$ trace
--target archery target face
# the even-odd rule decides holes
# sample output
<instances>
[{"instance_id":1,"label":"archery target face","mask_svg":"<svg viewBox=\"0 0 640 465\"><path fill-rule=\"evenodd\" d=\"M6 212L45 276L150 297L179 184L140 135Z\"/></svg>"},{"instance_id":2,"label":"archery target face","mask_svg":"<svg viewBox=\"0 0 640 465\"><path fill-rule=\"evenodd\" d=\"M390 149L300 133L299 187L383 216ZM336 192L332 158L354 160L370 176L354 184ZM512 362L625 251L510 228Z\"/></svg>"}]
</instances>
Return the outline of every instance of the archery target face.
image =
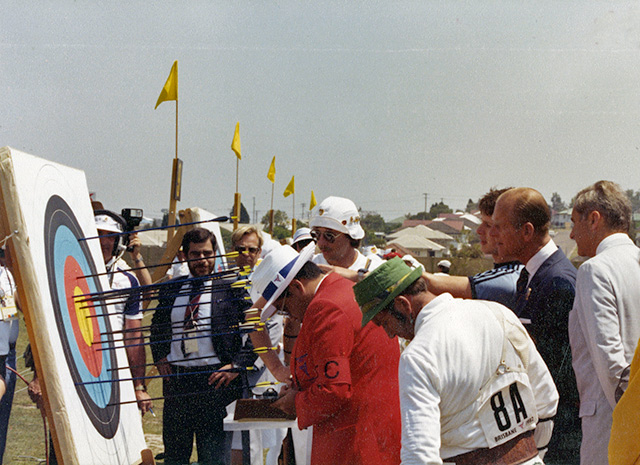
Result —
<instances>
[{"instance_id":1,"label":"archery target face","mask_svg":"<svg viewBox=\"0 0 640 465\"><path fill-rule=\"evenodd\" d=\"M130 377L126 352L119 335L113 341L112 329L121 329L121 317L107 313L117 311L113 305L104 306L104 300L87 298L87 294L99 296L110 289L98 240L88 239L97 236L86 178L82 171L5 147L0 149L0 199L7 214L7 224L15 235L11 239L16 250L16 279L25 295L23 309L43 385L56 452L62 462L86 465L129 465L140 460L140 451L146 447L140 414L135 401L135 392Z\"/></svg>"},{"instance_id":2,"label":"archery target face","mask_svg":"<svg viewBox=\"0 0 640 465\"><path fill-rule=\"evenodd\" d=\"M61 197L54 195L49 200L45 211L44 226L44 240L49 287L56 323L66 360L81 403L95 428L104 438L111 438L117 430L120 394L117 379L117 363L112 341L103 334L112 332L109 316L99 316L109 312L103 301L92 299L88 295L104 292L97 277L85 277L96 274L96 268L85 241L79 241L84 235L71 209Z\"/></svg>"}]
</instances>

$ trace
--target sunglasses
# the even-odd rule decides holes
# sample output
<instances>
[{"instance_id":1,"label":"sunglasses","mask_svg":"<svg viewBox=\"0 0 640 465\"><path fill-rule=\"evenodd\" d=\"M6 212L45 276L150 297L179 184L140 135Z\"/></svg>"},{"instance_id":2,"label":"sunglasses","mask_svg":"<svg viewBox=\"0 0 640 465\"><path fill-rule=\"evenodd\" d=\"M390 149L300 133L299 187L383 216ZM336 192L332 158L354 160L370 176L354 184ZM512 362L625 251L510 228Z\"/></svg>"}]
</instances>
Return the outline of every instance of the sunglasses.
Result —
<instances>
[{"instance_id":1,"label":"sunglasses","mask_svg":"<svg viewBox=\"0 0 640 465\"><path fill-rule=\"evenodd\" d=\"M237 252L242 253L246 253L255 254L261 249L257 247L256 247L237 246L233 249Z\"/></svg>"},{"instance_id":2,"label":"sunglasses","mask_svg":"<svg viewBox=\"0 0 640 465\"><path fill-rule=\"evenodd\" d=\"M317 243L321 236L329 243L335 243L336 238L344 234L340 232L324 231L323 232L316 230L311 230L310 234L313 240Z\"/></svg>"}]
</instances>

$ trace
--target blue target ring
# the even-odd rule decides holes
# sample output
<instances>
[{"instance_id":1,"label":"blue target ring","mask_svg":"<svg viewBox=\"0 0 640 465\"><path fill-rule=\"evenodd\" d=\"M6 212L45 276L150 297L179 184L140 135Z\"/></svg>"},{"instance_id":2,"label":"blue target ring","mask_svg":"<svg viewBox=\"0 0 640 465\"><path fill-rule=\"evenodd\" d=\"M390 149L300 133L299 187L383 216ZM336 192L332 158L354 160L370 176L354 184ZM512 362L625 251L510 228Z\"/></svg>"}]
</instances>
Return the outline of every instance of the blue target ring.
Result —
<instances>
[{"instance_id":1,"label":"blue target ring","mask_svg":"<svg viewBox=\"0 0 640 465\"><path fill-rule=\"evenodd\" d=\"M107 439L111 439L117 431L120 414L120 392L116 356L113 342L105 333L111 333L110 319L107 315L109 307L104 305L104 301L83 302L87 298L77 297L88 293L101 295L103 291L100 281L94 276L97 272L95 264L86 244L82 230L69 206L61 197L54 195L49 198L45 212L44 236L46 263L50 291L56 323L66 361L78 395L88 417L98 432ZM96 381L104 381L99 383L83 384Z\"/></svg>"}]
</instances>

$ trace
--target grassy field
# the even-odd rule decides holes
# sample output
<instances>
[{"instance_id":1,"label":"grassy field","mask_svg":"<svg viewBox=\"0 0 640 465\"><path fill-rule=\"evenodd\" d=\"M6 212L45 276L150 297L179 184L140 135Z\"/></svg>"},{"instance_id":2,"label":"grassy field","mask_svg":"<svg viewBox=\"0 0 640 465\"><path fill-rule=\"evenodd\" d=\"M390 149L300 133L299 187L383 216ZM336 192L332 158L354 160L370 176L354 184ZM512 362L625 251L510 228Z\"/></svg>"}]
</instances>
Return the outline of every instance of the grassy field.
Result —
<instances>
[{"instance_id":1,"label":"grassy field","mask_svg":"<svg viewBox=\"0 0 640 465\"><path fill-rule=\"evenodd\" d=\"M34 464L45 461L45 447L44 424L40 412L31 401L28 395L25 383L18 378L15 393L3 463L7 465L18 464ZM163 450L161 437L162 427L162 400L156 400L154 404L155 417L147 413L143 418L143 427L148 445L156 455ZM20 335L17 345L18 360L17 364L19 373L30 381L33 375L29 369L25 369L22 354L28 342L27 333L22 320L21 322ZM161 396L162 387L160 380L154 380L149 385L149 391L152 398ZM149 353L148 361L152 360Z\"/></svg>"}]
</instances>

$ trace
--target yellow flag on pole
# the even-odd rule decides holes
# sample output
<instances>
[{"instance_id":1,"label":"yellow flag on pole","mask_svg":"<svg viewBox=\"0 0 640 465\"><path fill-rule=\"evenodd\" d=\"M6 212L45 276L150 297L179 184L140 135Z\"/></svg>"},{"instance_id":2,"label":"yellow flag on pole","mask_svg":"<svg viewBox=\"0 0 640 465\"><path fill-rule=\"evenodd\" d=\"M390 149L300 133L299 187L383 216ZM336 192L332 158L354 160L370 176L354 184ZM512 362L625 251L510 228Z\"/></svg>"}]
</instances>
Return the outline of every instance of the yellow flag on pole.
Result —
<instances>
[{"instance_id":1,"label":"yellow flag on pole","mask_svg":"<svg viewBox=\"0 0 640 465\"><path fill-rule=\"evenodd\" d=\"M156 104L155 109L164 101L178 100L178 61L176 60L172 67L168 78L160 94Z\"/></svg>"},{"instance_id":2,"label":"yellow flag on pole","mask_svg":"<svg viewBox=\"0 0 640 465\"><path fill-rule=\"evenodd\" d=\"M237 158L241 160L241 147L239 129L239 121L236 126L236 127L233 139L231 146L231 148L235 153L237 157Z\"/></svg>"},{"instance_id":3,"label":"yellow flag on pole","mask_svg":"<svg viewBox=\"0 0 640 465\"><path fill-rule=\"evenodd\" d=\"M294 181L294 176L292 176L292 178L290 182L287 186L283 194L285 198L286 197L287 197L295 192Z\"/></svg>"},{"instance_id":4,"label":"yellow flag on pole","mask_svg":"<svg viewBox=\"0 0 640 465\"><path fill-rule=\"evenodd\" d=\"M311 189L311 197L309 207L309 211L311 211L317 204L313 189L312 191Z\"/></svg>"},{"instance_id":5,"label":"yellow flag on pole","mask_svg":"<svg viewBox=\"0 0 640 465\"><path fill-rule=\"evenodd\" d=\"M275 155L273 158L267 174L267 178L273 183L275 183L275 176L276 172L275 165Z\"/></svg>"}]
</instances>

